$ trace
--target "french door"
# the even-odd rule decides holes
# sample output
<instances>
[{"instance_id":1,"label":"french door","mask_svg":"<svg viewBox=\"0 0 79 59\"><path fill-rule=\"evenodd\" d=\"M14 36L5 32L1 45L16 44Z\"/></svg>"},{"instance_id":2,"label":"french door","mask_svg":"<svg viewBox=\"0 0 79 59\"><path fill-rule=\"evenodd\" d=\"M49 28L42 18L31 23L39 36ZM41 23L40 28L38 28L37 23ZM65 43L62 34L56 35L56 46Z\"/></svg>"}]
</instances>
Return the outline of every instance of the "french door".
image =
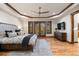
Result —
<instances>
[{"instance_id":1,"label":"french door","mask_svg":"<svg viewBox=\"0 0 79 59\"><path fill-rule=\"evenodd\" d=\"M45 28L46 30L45 23L46 22L41 22L40 25L40 31L39 35L41 36L45 36L46 35L46 31Z\"/></svg>"},{"instance_id":2,"label":"french door","mask_svg":"<svg viewBox=\"0 0 79 59\"><path fill-rule=\"evenodd\" d=\"M39 37L40 35L40 23L39 22L35 22L34 25L34 33L38 35Z\"/></svg>"},{"instance_id":3,"label":"french door","mask_svg":"<svg viewBox=\"0 0 79 59\"><path fill-rule=\"evenodd\" d=\"M48 22L44 21L39 21L41 22L37 21L35 22L28 22L28 29L30 34L34 33L38 35L39 36L46 36L46 34L51 34L51 22L49 20Z\"/></svg>"}]
</instances>

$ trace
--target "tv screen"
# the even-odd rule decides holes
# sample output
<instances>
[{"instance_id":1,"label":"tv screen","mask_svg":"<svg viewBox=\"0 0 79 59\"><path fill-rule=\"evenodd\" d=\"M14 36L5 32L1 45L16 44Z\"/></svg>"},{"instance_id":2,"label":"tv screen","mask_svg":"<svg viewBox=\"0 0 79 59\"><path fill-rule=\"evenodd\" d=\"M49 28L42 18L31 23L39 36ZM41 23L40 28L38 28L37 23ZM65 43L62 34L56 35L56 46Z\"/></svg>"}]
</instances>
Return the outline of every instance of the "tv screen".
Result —
<instances>
[{"instance_id":1,"label":"tv screen","mask_svg":"<svg viewBox=\"0 0 79 59\"><path fill-rule=\"evenodd\" d=\"M61 22L63 23L58 23L57 25L57 29L60 30L62 29L65 30L65 22Z\"/></svg>"},{"instance_id":2,"label":"tv screen","mask_svg":"<svg viewBox=\"0 0 79 59\"><path fill-rule=\"evenodd\" d=\"M61 30L61 23L58 23L57 26L58 30Z\"/></svg>"},{"instance_id":3,"label":"tv screen","mask_svg":"<svg viewBox=\"0 0 79 59\"><path fill-rule=\"evenodd\" d=\"M61 27L64 31L65 29L65 22L62 22L61 25Z\"/></svg>"}]
</instances>

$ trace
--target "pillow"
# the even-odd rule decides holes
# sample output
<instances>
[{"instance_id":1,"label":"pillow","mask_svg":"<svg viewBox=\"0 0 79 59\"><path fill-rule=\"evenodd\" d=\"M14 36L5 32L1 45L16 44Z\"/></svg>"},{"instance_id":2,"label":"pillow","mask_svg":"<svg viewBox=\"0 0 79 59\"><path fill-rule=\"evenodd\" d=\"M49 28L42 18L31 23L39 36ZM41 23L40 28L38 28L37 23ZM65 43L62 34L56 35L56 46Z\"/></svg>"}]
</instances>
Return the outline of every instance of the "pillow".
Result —
<instances>
[{"instance_id":1,"label":"pillow","mask_svg":"<svg viewBox=\"0 0 79 59\"><path fill-rule=\"evenodd\" d=\"M12 30L7 30L4 32L12 32Z\"/></svg>"},{"instance_id":2,"label":"pillow","mask_svg":"<svg viewBox=\"0 0 79 59\"><path fill-rule=\"evenodd\" d=\"M26 33L23 31L21 31L21 35L24 35Z\"/></svg>"},{"instance_id":3,"label":"pillow","mask_svg":"<svg viewBox=\"0 0 79 59\"><path fill-rule=\"evenodd\" d=\"M24 35L25 33L19 29L14 31L18 34L16 35Z\"/></svg>"},{"instance_id":4,"label":"pillow","mask_svg":"<svg viewBox=\"0 0 79 59\"><path fill-rule=\"evenodd\" d=\"M19 29L17 30L14 31L16 32L20 32L22 30Z\"/></svg>"},{"instance_id":5,"label":"pillow","mask_svg":"<svg viewBox=\"0 0 79 59\"><path fill-rule=\"evenodd\" d=\"M5 32L0 32L0 38L5 37Z\"/></svg>"},{"instance_id":6,"label":"pillow","mask_svg":"<svg viewBox=\"0 0 79 59\"><path fill-rule=\"evenodd\" d=\"M21 35L21 32L17 32L17 35Z\"/></svg>"},{"instance_id":7,"label":"pillow","mask_svg":"<svg viewBox=\"0 0 79 59\"><path fill-rule=\"evenodd\" d=\"M20 29L16 29L15 32L18 34L16 35L21 35L20 31L22 31Z\"/></svg>"},{"instance_id":8,"label":"pillow","mask_svg":"<svg viewBox=\"0 0 79 59\"><path fill-rule=\"evenodd\" d=\"M13 31L10 30L6 30L5 32L5 36L8 37L9 37L8 34L8 33Z\"/></svg>"},{"instance_id":9,"label":"pillow","mask_svg":"<svg viewBox=\"0 0 79 59\"><path fill-rule=\"evenodd\" d=\"M8 32L7 35L8 33L8 37L16 37L17 35L17 33L15 32Z\"/></svg>"},{"instance_id":10,"label":"pillow","mask_svg":"<svg viewBox=\"0 0 79 59\"><path fill-rule=\"evenodd\" d=\"M22 31L18 32L17 31L18 35L22 35L26 34Z\"/></svg>"}]
</instances>

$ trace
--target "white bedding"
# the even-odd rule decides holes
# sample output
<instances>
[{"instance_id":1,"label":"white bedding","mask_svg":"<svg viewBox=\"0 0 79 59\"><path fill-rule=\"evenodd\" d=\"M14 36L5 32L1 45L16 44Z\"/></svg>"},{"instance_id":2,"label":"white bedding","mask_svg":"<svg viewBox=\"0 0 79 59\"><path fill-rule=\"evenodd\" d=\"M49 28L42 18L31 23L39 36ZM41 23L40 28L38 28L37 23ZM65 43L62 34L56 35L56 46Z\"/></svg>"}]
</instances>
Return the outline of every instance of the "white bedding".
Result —
<instances>
[{"instance_id":1,"label":"white bedding","mask_svg":"<svg viewBox=\"0 0 79 59\"><path fill-rule=\"evenodd\" d=\"M22 41L24 37L30 35L28 34L24 34L26 35L22 35L14 37L9 38L5 37L4 38L0 38L0 44L22 44ZM35 34L30 38L29 43L29 45L34 45L37 38L37 35Z\"/></svg>"}]
</instances>

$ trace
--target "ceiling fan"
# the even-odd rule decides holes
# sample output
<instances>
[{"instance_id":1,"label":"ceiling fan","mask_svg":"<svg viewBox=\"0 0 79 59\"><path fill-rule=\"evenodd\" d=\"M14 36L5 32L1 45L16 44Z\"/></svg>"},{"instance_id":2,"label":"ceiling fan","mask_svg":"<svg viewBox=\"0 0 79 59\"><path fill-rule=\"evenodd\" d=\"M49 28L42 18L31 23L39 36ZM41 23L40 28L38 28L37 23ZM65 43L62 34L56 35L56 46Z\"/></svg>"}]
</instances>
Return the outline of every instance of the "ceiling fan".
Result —
<instances>
[{"instance_id":1,"label":"ceiling fan","mask_svg":"<svg viewBox=\"0 0 79 59\"><path fill-rule=\"evenodd\" d=\"M40 17L40 14L45 14L50 12L48 11L41 11L42 7L38 7L39 11L38 12L34 11L31 11L37 14L39 14Z\"/></svg>"}]
</instances>

